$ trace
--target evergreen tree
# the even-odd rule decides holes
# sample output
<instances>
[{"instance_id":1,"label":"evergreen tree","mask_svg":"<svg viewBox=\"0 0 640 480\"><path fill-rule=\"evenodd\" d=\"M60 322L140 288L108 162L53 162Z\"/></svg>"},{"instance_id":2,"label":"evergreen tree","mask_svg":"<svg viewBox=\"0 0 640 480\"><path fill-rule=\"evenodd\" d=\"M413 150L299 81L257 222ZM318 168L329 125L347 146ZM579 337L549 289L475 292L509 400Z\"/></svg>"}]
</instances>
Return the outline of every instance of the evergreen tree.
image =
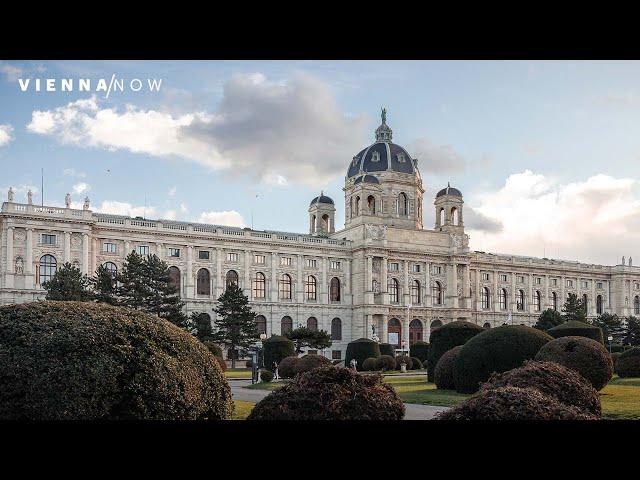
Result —
<instances>
[{"instance_id":1,"label":"evergreen tree","mask_svg":"<svg viewBox=\"0 0 640 480\"><path fill-rule=\"evenodd\" d=\"M108 269L104 265L100 265L96 270L95 277L91 278L90 281L93 287L93 296L94 300L100 303L106 303L110 305L118 305L117 290L117 286L116 279Z\"/></svg>"},{"instance_id":2,"label":"evergreen tree","mask_svg":"<svg viewBox=\"0 0 640 480\"><path fill-rule=\"evenodd\" d=\"M144 298L144 310L159 317L163 318L182 328L187 329L188 320L186 316L183 312L184 302L181 301L177 287L170 282L169 268L167 264L154 254L146 256L143 260L143 274L146 281L147 293Z\"/></svg>"},{"instance_id":3,"label":"evergreen tree","mask_svg":"<svg viewBox=\"0 0 640 480\"><path fill-rule=\"evenodd\" d=\"M330 347L332 343L330 335L325 330L312 330L306 327L299 327L286 333L285 336L294 342L297 354L302 353L304 348L310 347L309 348L321 350Z\"/></svg>"},{"instance_id":4,"label":"evergreen tree","mask_svg":"<svg viewBox=\"0 0 640 480\"><path fill-rule=\"evenodd\" d=\"M548 330L565 322L565 320L561 314L557 311L551 308L544 310L538 318L537 323L533 326L537 329L545 331Z\"/></svg>"},{"instance_id":5,"label":"evergreen tree","mask_svg":"<svg viewBox=\"0 0 640 480\"><path fill-rule=\"evenodd\" d=\"M230 284L225 291L218 299L218 305L214 310L217 315L215 322L215 332L212 336L213 341L223 344L231 350L232 360L232 368L235 368L235 361L239 350L244 350L255 344L259 339L259 335L257 325L255 319L256 314L251 309L248 303L248 298L236 284Z\"/></svg>"},{"instance_id":6,"label":"evergreen tree","mask_svg":"<svg viewBox=\"0 0 640 480\"><path fill-rule=\"evenodd\" d=\"M147 302L147 298L149 295L149 290L146 284L146 270L144 258L133 250L125 259L123 266L117 276L118 285L116 290L120 305L135 309L145 309Z\"/></svg>"},{"instance_id":7,"label":"evergreen tree","mask_svg":"<svg viewBox=\"0 0 640 480\"><path fill-rule=\"evenodd\" d=\"M189 323L192 328L194 336L203 342L211 340L213 332L211 323L210 318L207 314L200 312L193 312L190 316Z\"/></svg>"},{"instance_id":8,"label":"evergreen tree","mask_svg":"<svg viewBox=\"0 0 640 480\"><path fill-rule=\"evenodd\" d=\"M586 313L584 304L582 300L578 298L576 294L570 292L562 309L563 315L565 321L577 321L586 322Z\"/></svg>"},{"instance_id":9,"label":"evergreen tree","mask_svg":"<svg viewBox=\"0 0 640 480\"><path fill-rule=\"evenodd\" d=\"M626 327L624 332L623 343L625 345L637 346L640 345L640 321L636 316L631 316L627 318Z\"/></svg>"},{"instance_id":10,"label":"evergreen tree","mask_svg":"<svg viewBox=\"0 0 640 480\"><path fill-rule=\"evenodd\" d=\"M71 301L89 301L93 297L89 289L90 281L87 275L81 273L80 269L68 262L63 264L61 268L56 271L51 280L43 282L42 287L47 291L46 300Z\"/></svg>"},{"instance_id":11,"label":"evergreen tree","mask_svg":"<svg viewBox=\"0 0 640 480\"><path fill-rule=\"evenodd\" d=\"M604 338L606 344L615 343L617 339L615 338L622 336L624 332L621 319L615 314L611 314L606 312L599 315L593 320L592 324L601 328ZM615 337L613 341L608 340L609 336Z\"/></svg>"}]
</instances>

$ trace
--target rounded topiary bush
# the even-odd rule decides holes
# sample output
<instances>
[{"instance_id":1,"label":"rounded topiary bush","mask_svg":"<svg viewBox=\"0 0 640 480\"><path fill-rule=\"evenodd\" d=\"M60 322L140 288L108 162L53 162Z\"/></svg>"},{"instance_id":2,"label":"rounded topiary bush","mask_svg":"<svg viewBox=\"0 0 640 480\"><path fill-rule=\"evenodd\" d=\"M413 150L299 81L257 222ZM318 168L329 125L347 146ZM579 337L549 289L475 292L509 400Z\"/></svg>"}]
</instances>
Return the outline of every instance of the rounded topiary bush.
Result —
<instances>
[{"instance_id":1,"label":"rounded topiary bush","mask_svg":"<svg viewBox=\"0 0 640 480\"><path fill-rule=\"evenodd\" d=\"M215 356L215 358L217 362L223 373L226 372L227 368L227 366L226 362L222 356Z\"/></svg>"},{"instance_id":2,"label":"rounded topiary bush","mask_svg":"<svg viewBox=\"0 0 640 480\"><path fill-rule=\"evenodd\" d=\"M278 373L279 377L287 379L292 378L296 375L297 366L300 360L297 356L293 355L282 359L278 365Z\"/></svg>"},{"instance_id":3,"label":"rounded topiary bush","mask_svg":"<svg viewBox=\"0 0 640 480\"><path fill-rule=\"evenodd\" d=\"M587 412L596 416L601 416L601 405L598 393L589 381L573 370L553 362L526 361L523 366L500 374L495 374L485 383L481 387L480 391L508 386L523 388L533 388L548 396L552 397L563 404L575 407L582 411Z\"/></svg>"},{"instance_id":4,"label":"rounded topiary bush","mask_svg":"<svg viewBox=\"0 0 640 480\"><path fill-rule=\"evenodd\" d=\"M255 406L248 418L250 420L400 420L404 417L405 409L404 405L393 388L383 382L381 375L362 375L350 369L330 366L316 369L296 376L294 380L278 390L272 392Z\"/></svg>"},{"instance_id":5,"label":"rounded topiary bush","mask_svg":"<svg viewBox=\"0 0 640 480\"><path fill-rule=\"evenodd\" d=\"M575 407L563 404L554 398L532 388L522 388L511 386L506 386L482 391L453 408L437 415L436 420L464 420L487 421L510 420L518 421L525 420L595 420L599 417L581 411Z\"/></svg>"},{"instance_id":6,"label":"rounded topiary bush","mask_svg":"<svg viewBox=\"0 0 640 480\"><path fill-rule=\"evenodd\" d=\"M454 370L454 382L459 393L473 393L477 391L481 383L488 380L493 372L499 373L519 367L526 361L534 358L542 346L553 340L551 336L542 331L526 326L504 325L493 329L485 330L472 338L464 345L457 357Z\"/></svg>"},{"instance_id":7,"label":"rounded topiary bush","mask_svg":"<svg viewBox=\"0 0 640 480\"><path fill-rule=\"evenodd\" d=\"M375 371L376 369L376 363L377 359L372 357L370 357L363 362L362 369L364 371Z\"/></svg>"},{"instance_id":8,"label":"rounded topiary bush","mask_svg":"<svg viewBox=\"0 0 640 480\"><path fill-rule=\"evenodd\" d=\"M413 362L412 362L411 358L405 355L400 355L395 358L396 368L397 370L401 370L401 366L403 362L405 365L406 370L411 370L413 366Z\"/></svg>"},{"instance_id":9,"label":"rounded topiary bush","mask_svg":"<svg viewBox=\"0 0 640 480\"><path fill-rule=\"evenodd\" d=\"M388 343L380 343L379 346L381 355L386 355L390 356L395 357L395 347L392 345Z\"/></svg>"},{"instance_id":10,"label":"rounded topiary bush","mask_svg":"<svg viewBox=\"0 0 640 480\"><path fill-rule=\"evenodd\" d=\"M611 357L613 365L613 369L614 373L617 373L617 361L622 352L613 352L612 354L611 352Z\"/></svg>"},{"instance_id":11,"label":"rounded topiary bush","mask_svg":"<svg viewBox=\"0 0 640 480\"><path fill-rule=\"evenodd\" d=\"M418 341L410 345L410 356L413 357L418 358L425 367L428 358L429 344L423 341Z\"/></svg>"},{"instance_id":12,"label":"rounded topiary bush","mask_svg":"<svg viewBox=\"0 0 640 480\"><path fill-rule=\"evenodd\" d=\"M454 369L456 360L462 348L462 344L449 350L440 358L434 372L434 383L438 389L455 390Z\"/></svg>"},{"instance_id":13,"label":"rounded topiary bush","mask_svg":"<svg viewBox=\"0 0 640 480\"><path fill-rule=\"evenodd\" d=\"M419 370L423 368L423 365L420 359L416 357L411 357L412 365L412 370Z\"/></svg>"},{"instance_id":14,"label":"rounded topiary bush","mask_svg":"<svg viewBox=\"0 0 640 480\"><path fill-rule=\"evenodd\" d=\"M616 363L616 371L619 376L623 378L630 377L640 377L640 348L634 347L620 354Z\"/></svg>"},{"instance_id":15,"label":"rounded topiary bush","mask_svg":"<svg viewBox=\"0 0 640 480\"><path fill-rule=\"evenodd\" d=\"M325 357L321 355L315 354L308 354L299 359L295 366L295 370L296 374L303 373L324 366L332 366L331 361Z\"/></svg>"},{"instance_id":16,"label":"rounded topiary bush","mask_svg":"<svg viewBox=\"0 0 640 480\"><path fill-rule=\"evenodd\" d=\"M351 342L347 346L345 357L345 366L351 368L351 360L354 359L357 361L356 369L361 371L363 363L366 359L371 357L378 358L380 355L380 348L378 343L372 340L364 338L361 338Z\"/></svg>"},{"instance_id":17,"label":"rounded topiary bush","mask_svg":"<svg viewBox=\"0 0 640 480\"><path fill-rule=\"evenodd\" d=\"M465 344L469 340L485 330L481 327L468 321L454 321L432 331L430 336L429 343L427 367L429 380L433 379L436 365L443 354L454 347Z\"/></svg>"},{"instance_id":18,"label":"rounded topiary bush","mask_svg":"<svg viewBox=\"0 0 640 480\"><path fill-rule=\"evenodd\" d=\"M602 330L599 327L575 320L572 320L561 324L548 330L547 333L556 338L571 336L579 336L589 338L604 344L604 339Z\"/></svg>"},{"instance_id":19,"label":"rounded topiary bush","mask_svg":"<svg viewBox=\"0 0 640 480\"><path fill-rule=\"evenodd\" d=\"M577 371L581 375L589 381L598 390L602 389L609 381L613 374L613 363L609 353L602 344L589 338L573 336L575 337L563 337L553 340L542 347L536 356L535 360L555 362Z\"/></svg>"},{"instance_id":20,"label":"rounded topiary bush","mask_svg":"<svg viewBox=\"0 0 640 480\"><path fill-rule=\"evenodd\" d=\"M220 346L209 340L208 340L203 342L203 343L209 350L213 355L219 357L223 358L223 352Z\"/></svg>"},{"instance_id":21,"label":"rounded topiary bush","mask_svg":"<svg viewBox=\"0 0 640 480\"><path fill-rule=\"evenodd\" d=\"M94 303L44 301L0 307L0 420L75 420L158 419L184 420L203 419L228 419L234 409L230 388L215 358L202 342L169 322L139 311Z\"/></svg>"},{"instance_id":22,"label":"rounded topiary bush","mask_svg":"<svg viewBox=\"0 0 640 480\"><path fill-rule=\"evenodd\" d=\"M262 382L271 382L274 378L274 374L269 370L264 369L260 371L260 378Z\"/></svg>"},{"instance_id":23,"label":"rounded topiary bush","mask_svg":"<svg viewBox=\"0 0 640 480\"><path fill-rule=\"evenodd\" d=\"M394 357L387 355L382 355L377 358L375 366L376 370L388 371L396 369L396 361Z\"/></svg>"},{"instance_id":24,"label":"rounded topiary bush","mask_svg":"<svg viewBox=\"0 0 640 480\"><path fill-rule=\"evenodd\" d=\"M263 351L264 367L272 371L274 370L274 363L280 364L280 363L284 358L295 355L295 350L294 343L286 337L275 335L263 341Z\"/></svg>"}]
</instances>

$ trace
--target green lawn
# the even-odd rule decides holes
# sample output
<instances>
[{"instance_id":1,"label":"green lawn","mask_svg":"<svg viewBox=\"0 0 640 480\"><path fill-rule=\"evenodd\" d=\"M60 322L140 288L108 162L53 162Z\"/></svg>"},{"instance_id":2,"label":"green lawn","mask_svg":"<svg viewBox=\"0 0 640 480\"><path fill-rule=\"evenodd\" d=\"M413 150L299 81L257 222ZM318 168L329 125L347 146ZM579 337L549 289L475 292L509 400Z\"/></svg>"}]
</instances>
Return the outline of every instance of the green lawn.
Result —
<instances>
[{"instance_id":1,"label":"green lawn","mask_svg":"<svg viewBox=\"0 0 640 480\"><path fill-rule=\"evenodd\" d=\"M272 382L259 382L255 384L246 386L244 388L255 390L263 390L272 391L280 388L286 384L286 381L274 381Z\"/></svg>"},{"instance_id":2,"label":"green lawn","mask_svg":"<svg viewBox=\"0 0 640 480\"><path fill-rule=\"evenodd\" d=\"M250 379L251 377L251 369L243 368L230 368L226 370L225 375L226 378L233 378Z\"/></svg>"},{"instance_id":3,"label":"green lawn","mask_svg":"<svg viewBox=\"0 0 640 480\"><path fill-rule=\"evenodd\" d=\"M252 410L255 405L254 403L245 401L234 400L235 410L231 420L245 420Z\"/></svg>"},{"instance_id":4,"label":"green lawn","mask_svg":"<svg viewBox=\"0 0 640 480\"><path fill-rule=\"evenodd\" d=\"M437 390L435 384L425 382L424 377L400 377L386 376L385 382L392 385L401 398L405 403L409 403L440 406L454 406L471 395L460 394L452 390Z\"/></svg>"},{"instance_id":5,"label":"green lawn","mask_svg":"<svg viewBox=\"0 0 640 480\"><path fill-rule=\"evenodd\" d=\"M640 378L620 378L615 376L610 382L600 393L603 412L604 419L627 419L640 420Z\"/></svg>"}]
</instances>

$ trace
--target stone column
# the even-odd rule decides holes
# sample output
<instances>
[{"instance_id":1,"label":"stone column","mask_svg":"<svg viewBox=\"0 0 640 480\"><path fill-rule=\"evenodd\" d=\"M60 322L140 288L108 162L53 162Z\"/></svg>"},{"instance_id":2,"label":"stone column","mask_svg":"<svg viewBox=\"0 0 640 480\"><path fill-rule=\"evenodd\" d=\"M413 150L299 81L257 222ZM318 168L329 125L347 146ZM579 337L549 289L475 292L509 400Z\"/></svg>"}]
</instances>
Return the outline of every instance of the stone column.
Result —
<instances>
[{"instance_id":1,"label":"stone column","mask_svg":"<svg viewBox=\"0 0 640 480\"><path fill-rule=\"evenodd\" d=\"M480 269L478 268L475 272L475 303L474 310L476 311L480 311L481 309L480 298L481 294L480 275ZM489 301L491 302L491 294L489 297Z\"/></svg>"},{"instance_id":2,"label":"stone column","mask_svg":"<svg viewBox=\"0 0 640 480\"><path fill-rule=\"evenodd\" d=\"M551 302L551 298L552 298L551 294L549 291L549 278L548 273L546 276L545 274L544 293L544 301L547 309L548 308L552 308Z\"/></svg>"},{"instance_id":3,"label":"stone column","mask_svg":"<svg viewBox=\"0 0 640 480\"><path fill-rule=\"evenodd\" d=\"M381 341L381 343L388 343L388 315L383 314L382 317Z\"/></svg>"},{"instance_id":4,"label":"stone column","mask_svg":"<svg viewBox=\"0 0 640 480\"><path fill-rule=\"evenodd\" d=\"M380 302L384 305L389 305L388 288L388 259L384 256L381 263L381 282L380 280L381 285L379 286L382 297Z\"/></svg>"},{"instance_id":5,"label":"stone column","mask_svg":"<svg viewBox=\"0 0 640 480\"><path fill-rule=\"evenodd\" d=\"M193 246L187 246L187 251L186 272L185 293L187 298L194 298L193 266Z\"/></svg>"},{"instance_id":6,"label":"stone column","mask_svg":"<svg viewBox=\"0 0 640 480\"><path fill-rule=\"evenodd\" d=\"M64 263L69 262L71 261L71 257L70 250L71 250L70 241L71 233L65 230L64 235Z\"/></svg>"},{"instance_id":7,"label":"stone column","mask_svg":"<svg viewBox=\"0 0 640 480\"><path fill-rule=\"evenodd\" d=\"M408 306L411 302L410 294L409 277L409 263L406 259L403 262L403 267L404 269L402 293L403 305Z\"/></svg>"},{"instance_id":8,"label":"stone column","mask_svg":"<svg viewBox=\"0 0 640 480\"><path fill-rule=\"evenodd\" d=\"M252 260L253 255L251 251L245 251L244 254L245 263L244 266L245 267L244 272L244 292L251 301L252 299L252 293L253 295L252 289L251 278L250 267Z\"/></svg>"},{"instance_id":9,"label":"stone column","mask_svg":"<svg viewBox=\"0 0 640 480\"><path fill-rule=\"evenodd\" d=\"M271 277L270 300L275 303L278 299L278 287L277 270L278 254L274 252L271 255Z\"/></svg>"},{"instance_id":10,"label":"stone column","mask_svg":"<svg viewBox=\"0 0 640 480\"><path fill-rule=\"evenodd\" d=\"M591 280L591 296L589 304L590 308L588 310L588 315L592 316L596 316L596 284L597 280L594 278L592 279Z\"/></svg>"},{"instance_id":11,"label":"stone column","mask_svg":"<svg viewBox=\"0 0 640 480\"><path fill-rule=\"evenodd\" d=\"M431 291L430 282L430 268L431 266L429 262L426 262L425 267L425 281L423 290L422 295L423 301L423 305L427 307L431 307L432 305Z\"/></svg>"},{"instance_id":12,"label":"stone column","mask_svg":"<svg viewBox=\"0 0 640 480\"><path fill-rule=\"evenodd\" d=\"M470 268L470 264L465 264L463 268L463 292L462 296L464 300L464 308L472 308L471 301L472 303L471 291ZM478 293L476 287L476 295Z\"/></svg>"},{"instance_id":13,"label":"stone column","mask_svg":"<svg viewBox=\"0 0 640 480\"><path fill-rule=\"evenodd\" d=\"M125 250L124 255L125 257L131 253L131 248L130 241L125 241L124 245Z\"/></svg>"},{"instance_id":14,"label":"stone column","mask_svg":"<svg viewBox=\"0 0 640 480\"><path fill-rule=\"evenodd\" d=\"M26 256L24 268L25 276L25 288L30 289L34 289L34 275L33 252L33 228L26 228Z\"/></svg>"},{"instance_id":15,"label":"stone column","mask_svg":"<svg viewBox=\"0 0 640 480\"><path fill-rule=\"evenodd\" d=\"M457 275L457 263L453 263L448 266L450 271L449 274L449 281L448 290L450 302L447 306L453 308L458 308Z\"/></svg>"},{"instance_id":16,"label":"stone column","mask_svg":"<svg viewBox=\"0 0 640 480\"><path fill-rule=\"evenodd\" d=\"M321 304L329 304L328 294L327 275L328 262L328 258L326 256L321 258L322 266L322 273L321 298Z\"/></svg>"},{"instance_id":17,"label":"stone column","mask_svg":"<svg viewBox=\"0 0 640 480\"><path fill-rule=\"evenodd\" d=\"M96 237L92 237L91 242L91 274L94 274L97 268L97 254L99 246L99 243L97 238Z\"/></svg>"},{"instance_id":18,"label":"stone column","mask_svg":"<svg viewBox=\"0 0 640 480\"><path fill-rule=\"evenodd\" d=\"M216 273L214 277L217 280L214 287L216 292L215 297L216 299L220 297L223 293L224 279L222 269L222 258L223 252L221 248L216 248L215 252L216 258Z\"/></svg>"},{"instance_id":19,"label":"stone column","mask_svg":"<svg viewBox=\"0 0 640 480\"><path fill-rule=\"evenodd\" d=\"M560 294L560 298L558 300L558 310L561 311L564 304L566 300L565 295L566 278L563 275L561 278Z\"/></svg>"},{"instance_id":20,"label":"stone column","mask_svg":"<svg viewBox=\"0 0 640 480\"><path fill-rule=\"evenodd\" d=\"M530 272L528 276L529 278L529 308L528 310L530 314L536 313L535 312L535 307L533 299L533 293L534 289L533 288L533 276Z\"/></svg>"},{"instance_id":21,"label":"stone column","mask_svg":"<svg viewBox=\"0 0 640 480\"><path fill-rule=\"evenodd\" d=\"M364 291L364 303L369 304L373 303L373 297L374 295L372 291L372 272L373 256L366 256L365 286Z\"/></svg>"},{"instance_id":22,"label":"stone column","mask_svg":"<svg viewBox=\"0 0 640 480\"><path fill-rule=\"evenodd\" d=\"M492 274L493 274L493 291L494 289L493 296L494 300L493 307L493 311L495 312L500 312L500 308L499 293L500 295L498 283L499 273L497 270L494 270Z\"/></svg>"},{"instance_id":23,"label":"stone column","mask_svg":"<svg viewBox=\"0 0 640 480\"><path fill-rule=\"evenodd\" d=\"M516 289L516 276L517 276L515 272L511 272L511 308L510 308L512 312L517 312Z\"/></svg>"},{"instance_id":24,"label":"stone column","mask_svg":"<svg viewBox=\"0 0 640 480\"><path fill-rule=\"evenodd\" d=\"M344 259L345 267L345 287L344 285L345 301L348 303L352 303L351 296L351 259Z\"/></svg>"},{"instance_id":25,"label":"stone column","mask_svg":"<svg viewBox=\"0 0 640 480\"><path fill-rule=\"evenodd\" d=\"M14 271L15 273L14 256L14 227L10 225L7 229L6 252L6 286L10 288L14 287Z\"/></svg>"},{"instance_id":26,"label":"stone column","mask_svg":"<svg viewBox=\"0 0 640 480\"><path fill-rule=\"evenodd\" d=\"M89 275L89 236L87 233L83 233L82 236L82 273Z\"/></svg>"}]
</instances>

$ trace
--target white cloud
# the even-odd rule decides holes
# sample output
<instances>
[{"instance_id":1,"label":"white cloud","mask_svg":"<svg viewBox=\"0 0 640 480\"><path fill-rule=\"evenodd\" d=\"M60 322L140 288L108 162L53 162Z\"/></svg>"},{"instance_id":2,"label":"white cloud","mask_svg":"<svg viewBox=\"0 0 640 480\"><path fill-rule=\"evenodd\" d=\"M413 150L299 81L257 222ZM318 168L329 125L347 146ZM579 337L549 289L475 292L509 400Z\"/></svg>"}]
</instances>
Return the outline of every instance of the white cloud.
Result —
<instances>
[{"instance_id":1,"label":"white cloud","mask_svg":"<svg viewBox=\"0 0 640 480\"><path fill-rule=\"evenodd\" d=\"M216 113L198 112L181 114L141 109L129 104L123 111L100 106L95 96L46 111L34 111L27 127L30 132L55 137L60 143L114 150L124 149L159 157L175 157L195 162L205 166L279 185L289 181L317 185L343 174L350 159L362 148L365 118L349 118L339 109L333 93L327 85L308 75L298 74L286 83L269 83L261 73L246 75L235 75L224 86L222 99Z\"/></svg>"},{"instance_id":2,"label":"white cloud","mask_svg":"<svg viewBox=\"0 0 640 480\"><path fill-rule=\"evenodd\" d=\"M245 221L239 212L231 210L233 211L223 211L215 212L217 211L202 212L197 222L225 226L245 227Z\"/></svg>"},{"instance_id":3,"label":"white cloud","mask_svg":"<svg viewBox=\"0 0 640 480\"><path fill-rule=\"evenodd\" d=\"M13 136L11 135L13 131L13 127L11 125L7 124L0 124L0 147L4 146L8 144L13 140Z\"/></svg>"},{"instance_id":4,"label":"white cloud","mask_svg":"<svg viewBox=\"0 0 640 480\"><path fill-rule=\"evenodd\" d=\"M67 168L63 170L63 175L68 176L80 178L84 178L86 177L86 173L77 171L73 168Z\"/></svg>"},{"instance_id":5,"label":"white cloud","mask_svg":"<svg viewBox=\"0 0 640 480\"><path fill-rule=\"evenodd\" d=\"M183 213L183 214L188 212L188 208L186 204L185 203L181 203L180 206L180 212Z\"/></svg>"},{"instance_id":6,"label":"white cloud","mask_svg":"<svg viewBox=\"0 0 640 480\"><path fill-rule=\"evenodd\" d=\"M629 178L616 178L601 174L590 177L585 180L563 184L529 170L509 176L501 189L480 195L478 204L474 206L474 210L485 217L502 225L502 229L492 229L469 228L471 248L489 252L539 256L554 258L613 264L623 255L640 255L636 250L640 242L640 196L636 189L637 182Z\"/></svg>"},{"instance_id":7,"label":"white cloud","mask_svg":"<svg viewBox=\"0 0 640 480\"><path fill-rule=\"evenodd\" d=\"M75 193L79 195L87 192L91 189L90 185L84 182L80 182L72 186L74 193Z\"/></svg>"},{"instance_id":8,"label":"white cloud","mask_svg":"<svg viewBox=\"0 0 640 480\"><path fill-rule=\"evenodd\" d=\"M437 145L426 138L419 138L409 144L408 149L411 155L419 160L418 167L422 173L428 172L436 174L454 172L459 172L465 169L467 165L466 159L450 145Z\"/></svg>"},{"instance_id":9,"label":"white cloud","mask_svg":"<svg viewBox=\"0 0 640 480\"><path fill-rule=\"evenodd\" d=\"M164 215L163 218L169 220L176 220L177 214L176 216L176 212L177 211L169 209L171 210L167 210Z\"/></svg>"},{"instance_id":10,"label":"white cloud","mask_svg":"<svg viewBox=\"0 0 640 480\"><path fill-rule=\"evenodd\" d=\"M20 67L6 63L0 63L0 74L4 75L5 79L9 81L14 82L23 74L23 69Z\"/></svg>"},{"instance_id":11,"label":"white cloud","mask_svg":"<svg viewBox=\"0 0 640 480\"><path fill-rule=\"evenodd\" d=\"M95 211L100 213L129 216L134 217L138 216L148 218L155 218L157 213L156 207L150 206L135 206L126 202L112 201L106 200L101 203L101 205L93 211Z\"/></svg>"},{"instance_id":12,"label":"white cloud","mask_svg":"<svg viewBox=\"0 0 640 480\"><path fill-rule=\"evenodd\" d=\"M174 197L177 191L177 187L174 186L169 189L168 194L169 197Z\"/></svg>"}]
</instances>

